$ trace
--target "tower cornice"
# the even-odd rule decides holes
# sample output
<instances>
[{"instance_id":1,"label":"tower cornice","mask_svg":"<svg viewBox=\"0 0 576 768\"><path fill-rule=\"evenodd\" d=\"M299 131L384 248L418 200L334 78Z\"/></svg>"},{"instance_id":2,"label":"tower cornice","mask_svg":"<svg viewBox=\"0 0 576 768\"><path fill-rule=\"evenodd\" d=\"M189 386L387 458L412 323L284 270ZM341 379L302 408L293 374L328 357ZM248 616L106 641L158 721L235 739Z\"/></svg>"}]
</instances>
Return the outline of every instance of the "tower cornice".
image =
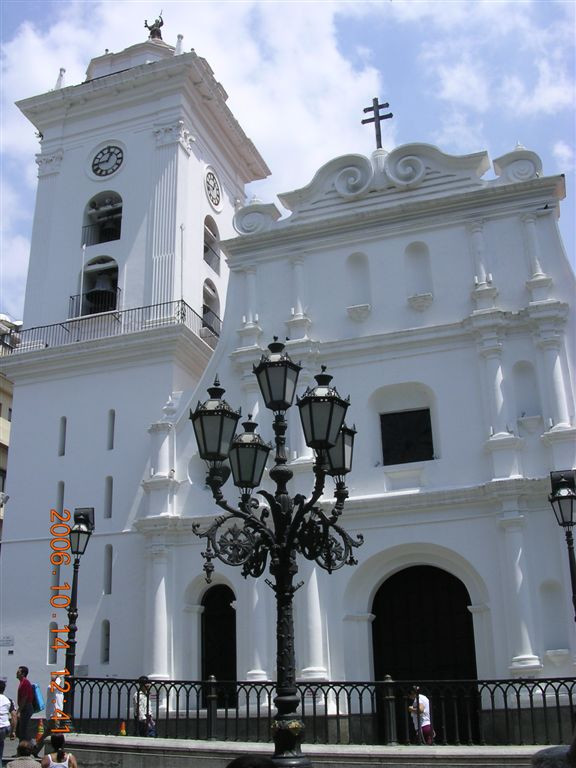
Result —
<instances>
[{"instance_id":1,"label":"tower cornice","mask_svg":"<svg viewBox=\"0 0 576 768\"><path fill-rule=\"evenodd\" d=\"M269 168L226 104L227 95L221 84L215 79L208 62L193 52L132 67L87 81L81 84L58 89L17 102L17 106L44 137L48 140L50 126L60 124L64 120L79 119L111 109L117 109L119 94L124 108L143 102L155 104L154 92L164 98L171 94L186 93L192 103L202 104L198 114L205 113L211 116L211 123L223 134L225 139L245 165L246 181L264 178L270 174Z\"/></svg>"}]
</instances>

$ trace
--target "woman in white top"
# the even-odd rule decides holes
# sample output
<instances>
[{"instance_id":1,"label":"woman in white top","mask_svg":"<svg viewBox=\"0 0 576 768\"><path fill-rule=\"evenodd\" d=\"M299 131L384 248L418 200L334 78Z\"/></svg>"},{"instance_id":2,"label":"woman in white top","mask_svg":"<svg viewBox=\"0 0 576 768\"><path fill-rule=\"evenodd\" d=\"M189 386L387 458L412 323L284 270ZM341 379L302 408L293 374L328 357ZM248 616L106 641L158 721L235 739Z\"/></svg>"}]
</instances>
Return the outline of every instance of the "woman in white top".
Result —
<instances>
[{"instance_id":1,"label":"woman in white top","mask_svg":"<svg viewBox=\"0 0 576 768\"><path fill-rule=\"evenodd\" d=\"M414 698L411 706L408 707L411 714L417 735L420 741L428 745L433 745L435 734L431 723L430 704L428 697L421 693L418 687L414 687L410 693Z\"/></svg>"},{"instance_id":2,"label":"woman in white top","mask_svg":"<svg viewBox=\"0 0 576 768\"><path fill-rule=\"evenodd\" d=\"M50 768L50 766L60 766L63 768L78 768L75 757L64 750L65 739L63 734L52 734L50 738L53 751L42 758L41 764L41 768Z\"/></svg>"},{"instance_id":3,"label":"woman in white top","mask_svg":"<svg viewBox=\"0 0 576 768\"><path fill-rule=\"evenodd\" d=\"M2 759L5 739L13 736L15 724L15 710L13 701L4 694L6 683L3 679L0 682L0 766L2 763Z\"/></svg>"}]
</instances>

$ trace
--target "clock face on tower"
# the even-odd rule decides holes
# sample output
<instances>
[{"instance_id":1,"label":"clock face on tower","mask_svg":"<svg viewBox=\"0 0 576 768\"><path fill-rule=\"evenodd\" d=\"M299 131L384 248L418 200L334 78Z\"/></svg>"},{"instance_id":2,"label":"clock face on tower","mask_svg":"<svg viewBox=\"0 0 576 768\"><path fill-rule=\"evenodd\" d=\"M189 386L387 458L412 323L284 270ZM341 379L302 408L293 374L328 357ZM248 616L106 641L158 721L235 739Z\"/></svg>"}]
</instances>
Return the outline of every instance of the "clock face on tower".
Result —
<instances>
[{"instance_id":1,"label":"clock face on tower","mask_svg":"<svg viewBox=\"0 0 576 768\"><path fill-rule=\"evenodd\" d=\"M214 170L207 170L205 177L205 185L207 196L214 207L218 207L221 202L221 191L220 184Z\"/></svg>"},{"instance_id":2,"label":"clock face on tower","mask_svg":"<svg viewBox=\"0 0 576 768\"><path fill-rule=\"evenodd\" d=\"M120 147L113 145L109 145L97 152L92 161L91 169L94 174L100 177L109 176L118 170L122 164L124 155L123 151Z\"/></svg>"}]
</instances>

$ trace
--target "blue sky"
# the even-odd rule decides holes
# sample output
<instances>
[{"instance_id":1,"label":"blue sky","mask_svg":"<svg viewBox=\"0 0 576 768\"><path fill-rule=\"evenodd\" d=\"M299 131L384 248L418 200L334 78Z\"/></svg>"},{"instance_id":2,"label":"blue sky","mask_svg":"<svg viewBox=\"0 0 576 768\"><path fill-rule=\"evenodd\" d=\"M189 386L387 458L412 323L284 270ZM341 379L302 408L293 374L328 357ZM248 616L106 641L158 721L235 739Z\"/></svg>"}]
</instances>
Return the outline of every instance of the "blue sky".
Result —
<instances>
[{"instance_id":1,"label":"blue sky","mask_svg":"<svg viewBox=\"0 0 576 768\"><path fill-rule=\"evenodd\" d=\"M193 49L208 60L229 95L229 105L272 169L271 179L253 185L247 192L269 202L279 193L306 185L320 166L338 154L370 153L374 147L373 128L361 126L362 110L376 96L389 102L394 118L383 123L385 149L411 142L433 143L449 154L467 154L487 149L492 160L512 150L518 142L541 155L545 175L565 173L568 189L559 224L570 260L575 264L574 201L575 163L575 3L552 0L321 0L278 2L259 0L159 0L153 3L134 0L1 0L2 90L0 137L0 226L1 232L0 311L21 319L36 180L35 154L40 149L33 130L12 102L53 89L61 66L66 68L65 86L82 82L90 58L108 50L117 51L147 38L143 19L153 19L163 10L165 42L175 44L178 33L184 35L184 50Z\"/></svg>"}]
</instances>

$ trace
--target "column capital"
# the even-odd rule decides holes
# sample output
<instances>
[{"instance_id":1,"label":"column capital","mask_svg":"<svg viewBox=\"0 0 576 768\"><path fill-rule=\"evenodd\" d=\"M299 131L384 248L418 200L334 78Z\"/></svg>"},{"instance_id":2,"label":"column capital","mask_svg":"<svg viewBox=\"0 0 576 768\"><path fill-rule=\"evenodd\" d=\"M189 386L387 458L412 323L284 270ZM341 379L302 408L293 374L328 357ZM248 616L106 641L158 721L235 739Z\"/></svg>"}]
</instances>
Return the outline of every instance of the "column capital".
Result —
<instances>
[{"instance_id":1,"label":"column capital","mask_svg":"<svg viewBox=\"0 0 576 768\"><path fill-rule=\"evenodd\" d=\"M184 121L179 120L172 123L156 127L153 131L157 147L179 144L186 152L189 156L193 144L196 140L185 126Z\"/></svg>"},{"instance_id":2,"label":"column capital","mask_svg":"<svg viewBox=\"0 0 576 768\"><path fill-rule=\"evenodd\" d=\"M39 178L48 176L54 174L59 173L61 168L64 153L62 149L59 149L51 153L41 153L36 155L36 161L38 168L38 176Z\"/></svg>"}]
</instances>

